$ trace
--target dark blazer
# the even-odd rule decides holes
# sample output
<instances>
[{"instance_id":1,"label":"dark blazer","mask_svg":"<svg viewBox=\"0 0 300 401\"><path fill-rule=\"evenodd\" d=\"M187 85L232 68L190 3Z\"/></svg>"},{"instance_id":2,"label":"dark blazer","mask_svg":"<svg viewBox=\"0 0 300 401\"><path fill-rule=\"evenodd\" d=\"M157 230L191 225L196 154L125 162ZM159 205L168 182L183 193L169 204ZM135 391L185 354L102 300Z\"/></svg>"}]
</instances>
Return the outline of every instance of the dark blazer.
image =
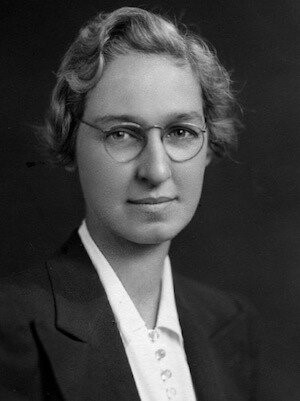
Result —
<instances>
[{"instance_id":1,"label":"dark blazer","mask_svg":"<svg viewBox=\"0 0 300 401\"><path fill-rule=\"evenodd\" d=\"M0 399L6 401L35 400L98 401L138 401L139 397L118 330L104 290L77 234L74 234L58 254L43 266L15 274L2 281L0 295ZM254 335L255 322L249 309L243 302L201 285L174 273L174 283L176 300L186 353L198 401L225 401L258 400L259 395L255 395L257 382L257 340Z\"/></svg>"}]
</instances>

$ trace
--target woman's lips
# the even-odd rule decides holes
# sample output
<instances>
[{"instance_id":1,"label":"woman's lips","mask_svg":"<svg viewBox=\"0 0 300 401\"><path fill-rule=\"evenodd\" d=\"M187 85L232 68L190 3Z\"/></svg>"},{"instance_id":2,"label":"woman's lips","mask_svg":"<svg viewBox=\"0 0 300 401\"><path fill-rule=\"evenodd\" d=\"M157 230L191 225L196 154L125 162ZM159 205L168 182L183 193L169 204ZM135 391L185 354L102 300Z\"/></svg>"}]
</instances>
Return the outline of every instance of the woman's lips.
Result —
<instances>
[{"instance_id":1,"label":"woman's lips","mask_svg":"<svg viewBox=\"0 0 300 401\"><path fill-rule=\"evenodd\" d=\"M152 205L170 202L176 199L175 197L157 197L159 198L151 197L145 197L147 198L132 199L128 200L128 203L140 205L144 205L144 204L148 205Z\"/></svg>"}]
</instances>

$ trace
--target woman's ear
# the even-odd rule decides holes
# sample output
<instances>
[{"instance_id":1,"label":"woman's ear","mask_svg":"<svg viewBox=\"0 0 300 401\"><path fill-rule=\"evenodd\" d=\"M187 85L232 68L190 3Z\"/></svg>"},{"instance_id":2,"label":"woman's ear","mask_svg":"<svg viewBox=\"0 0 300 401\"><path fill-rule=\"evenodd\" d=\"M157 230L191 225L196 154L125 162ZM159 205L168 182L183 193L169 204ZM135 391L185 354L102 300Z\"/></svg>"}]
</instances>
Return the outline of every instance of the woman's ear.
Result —
<instances>
[{"instance_id":1,"label":"woman's ear","mask_svg":"<svg viewBox=\"0 0 300 401\"><path fill-rule=\"evenodd\" d=\"M76 171L77 167L77 165L75 161L73 163L68 165L64 167L67 172L71 172L72 173Z\"/></svg>"},{"instance_id":2,"label":"woman's ear","mask_svg":"<svg viewBox=\"0 0 300 401\"><path fill-rule=\"evenodd\" d=\"M208 166L212 160L214 155L213 152L213 151L210 147L209 145L207 148L206 155L206 159L205 163L207 167Z\"/></svg>"}]
</instances>

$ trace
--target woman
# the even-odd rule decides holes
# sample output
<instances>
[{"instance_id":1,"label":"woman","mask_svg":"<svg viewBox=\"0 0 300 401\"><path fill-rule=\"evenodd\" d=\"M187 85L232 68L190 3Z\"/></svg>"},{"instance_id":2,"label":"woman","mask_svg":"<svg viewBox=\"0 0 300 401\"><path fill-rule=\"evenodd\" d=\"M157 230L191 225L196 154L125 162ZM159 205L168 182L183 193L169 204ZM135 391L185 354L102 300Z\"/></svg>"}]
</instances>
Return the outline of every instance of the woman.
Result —
<instances>
[{"instance_id":1,"label":"woman","mask_svg":"<svg viewBox=\"0 0 300 401\"><path fill-rule=\"evenodd\" d=\"M253 336L250 311L242 302L183 278L172 272L168 254L171 240L191 221L200 199L205 168L213 157L223 155L234 141L235 129L233 114L234 99L230 86L229 76L215 55L201 39L180 31L176 26L162 17L137 8L121 8L109 14L99 14L85 26L67 52L60 67L44 133L52 159L69 170L78 169L86 210L85 220L68 242L46 265L8 278L1 288L1 339L1 363L0 394L4 400L169 400L244 400L257 399L256 341Z\"/></svg>"}]
</instances>

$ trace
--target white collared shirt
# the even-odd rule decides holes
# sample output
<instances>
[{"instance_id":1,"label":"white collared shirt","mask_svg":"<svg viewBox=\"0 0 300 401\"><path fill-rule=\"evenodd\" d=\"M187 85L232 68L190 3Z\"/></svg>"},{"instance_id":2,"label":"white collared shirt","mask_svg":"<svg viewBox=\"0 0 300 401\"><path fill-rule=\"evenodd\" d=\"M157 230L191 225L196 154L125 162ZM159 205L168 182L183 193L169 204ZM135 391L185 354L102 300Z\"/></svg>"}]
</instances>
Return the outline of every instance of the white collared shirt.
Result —
<instances>
[{"instance_id":1,"label":"white collared shirt","mask_svg":"<svg viewBox=\"0 0 300 401\"><path fill-rule=\"evenodd\" d=\"M112 268L89 234L85 221L84 220L78 232L82 242L98 274L106 293L116 320L139 395L142 401L165 401L169 400L180 401L196 401L191 377L185 354L182 335L176 307L170 261L168 256L165 261L162 279L161 296L156 326L154 330L148 330L143 320L121 282Z\"/></svg>"}]
</instances>

